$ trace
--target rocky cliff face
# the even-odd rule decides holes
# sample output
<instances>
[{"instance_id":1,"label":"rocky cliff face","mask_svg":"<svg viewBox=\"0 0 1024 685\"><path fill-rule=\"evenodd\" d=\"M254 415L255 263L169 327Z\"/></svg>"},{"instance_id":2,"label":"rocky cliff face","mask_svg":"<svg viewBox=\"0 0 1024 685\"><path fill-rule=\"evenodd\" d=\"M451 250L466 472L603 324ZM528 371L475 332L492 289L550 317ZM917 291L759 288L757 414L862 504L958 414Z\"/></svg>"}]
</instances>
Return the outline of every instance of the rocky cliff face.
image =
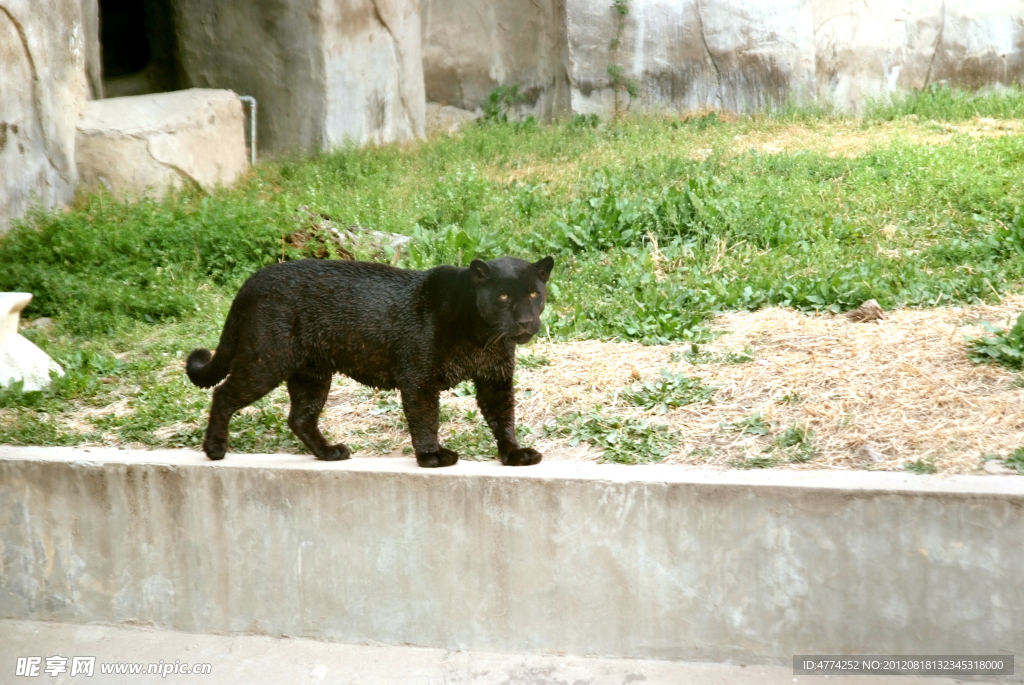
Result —
<instances>
[{"instance_id":1,"label":"rocky cliff face","mask_svg":"<svg viewBox=\"0 0 1024 685\"><path fill-rule=\"evenodd\" d=\"M80 0L50 0L42 10L37 0L0 0L0 233L7 229L11 220L22 215L34 206L50 207L70 200L77 182L74 154L75 125L87 98L86 62L87 42Z\"/></svg>"},{"instance_id":2,"label":"rocky cliff face","mask_svg":"<svg viewBox=\"0 0 1024 685\"><path fill-rule=\"evenodd\" d=\"M519 110L547 121L553 114L569 110L567 43L564 0L425 0L422 9L423 69L427 101L472 111L482 104L491 90L500 85L517 84L525 98Z\"/></svg>"},{"instance_id":3,"label":"rocky cliff face","mask_svg":"<svg viewBox=\"0 0 1024 685\"><path fill-rule=\"evenodd\" d=\"M738 112L812 101L856 112L868 98L943 82L965 88L1024 81L1024 0L995 0L986 4L964 0L784 0L768 3L757 0L629 0L618 49L612 50L618 19L611 0L564 0L564 6L534 2L493 3L486 0L423 0L423 57L428 99L470 110L480 105L490 88L516 82L559 112L608 114L614 109L615 95L608 67L615 63L640 89L634 101L620 88L619 105L634 110L686 110L715 107ZM567 99L559 97L558 69L564 66L572 95ZM564 41L565 55L560 57L558 41Z\"/></svg>"},{"instance_id":4,"label":"rocky cliff face","mask_svg":"<svg viewBox=\"0 0 1024 685\"><path fill-rule=\"evenodd\" d=\"M294 0L290 2L253 2L249 0L173 0L180 66L189 87L225 88L256 97L259 103L259 147L270 150L323 149L351 140L357 143L403 140L424 134L425 103L420 53L419 6L417 0Z\"/></svg>"}]
</instances>

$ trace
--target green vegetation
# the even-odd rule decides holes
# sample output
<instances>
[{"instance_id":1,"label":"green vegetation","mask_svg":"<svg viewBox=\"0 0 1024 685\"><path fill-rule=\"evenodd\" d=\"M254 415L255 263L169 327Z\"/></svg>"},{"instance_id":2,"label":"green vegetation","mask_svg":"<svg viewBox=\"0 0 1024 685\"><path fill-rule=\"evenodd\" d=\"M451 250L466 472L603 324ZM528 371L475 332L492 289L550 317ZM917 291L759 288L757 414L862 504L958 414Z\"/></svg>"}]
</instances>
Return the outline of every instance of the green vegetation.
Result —
<instances>
[{"instance_id":1,"label":"green vegetation","mask_svg":"<svg viewBox=\"0 0 1024 685\"><path fill-rule=\"evenodd\" d=\"M1024 118L1024 100L1019 89L995 89L982 93L973 93L934 84L929 88L870 103L867 109L866 119L890 121L901 117L914 116L923 119L946 121L966 120L975 117L1002 119Z\"/></svg>"},{"instance_id":2,"label":"green vegetation","mask_svg":"<svg viewBox=\"0 0 1024 685\"><path fill-rule=\"evenodd\" d=\"M190 387L180 369L190 348L215 346L230 300L245 279L262 265L321 252L327 223L339 229L355 226L412 237L402 250L347 244L349 253L417 268L506 254L557 257L543 334L553 340L596 338L661 343L706 341L708 318L721 311L778 305L840 312L873 297L886 309L991 300L1024 282L1024 136L1011 130L999 136L949 132L939 144L929 138L947 122L1024 116L1024 89L974 96L940 88L873 106L865 119L851 120L805 109L737 118L713 113L689 117L625 116L610 122L584 116L555 126L505 122L519 91L496 93L488 122L420 143L352 149L265 162L233 188L207 194L189 188L159 201L119 202L106 193L79 196L70 210L33 214L0 239L0 291L29 291L36 295L24 318L53 317L53 330L25 332L67 368L68 376L44 393L0 393L0 443L61 443L113 439L156 445L197 445L210 393ZM284 426L287 397L281 389L235 421L250 437L232 440L251 449L300 449ZM827 145L786 147L788 137L828 141L839 130L862 141L848 156L830 155ZM665 378L639 393L667 409L675 387ZM599 413L571 424L598 437L614 419ZM655 458L662 442L642 454ZM542 363L523 355L520 364Z\"/></svg>"},{"instance_id":3,"label":"green vegetation","mask_svg":"<svg viewBox=\"0 0 1024 685\"><path fill-rule=\"evenodd\" d=\"M722 424L722 428L727 431L737 432L741 434L747 434L760 436L767 435L771 432L770 426L759 412L730 423Z\"/></svg>"},{"instance_id":4,"label":"green vegetation","mask_svg":"<svg viewBox=\"0 0 1024 685\"><path fill-rule=\"evenodd\" d=\"M667 456L678 443L678 436L668 430L666 425L652 423L645 419L626 418L607 413L603 408L597 407L588 413L574 413L558 418L555 423L544 427L545 435L567 439L573 447L584 441L603 451L603 461L630 464L657 462Z\"/></svg>"},{"instance_id":5,"label":"green vegetation","mask_svg":"<svg viewBox=\"0 0 1024 685\"><path fill-rule=\"evenodd\" d=\"M1013 369L1019 369L1024 368L1024 313L1020 313L1012 326L1005 329L994 326L987 322L982 323L989 334L968 339L969 355L973 361L980 363L998 363Z\"/></svg>"},{"instance_id":6,"label":"green vegetation","mask_svg":"<svg viewBox=\"0 0 1024 685\"><path fill-rule=\"evenodd\" d=\"M772 449L780 452L786 460L792 463L805 463L811 461L814 457L814 451L812 441L814 432L796 424L788 427L772 439Z\"/></svg>"},{"instance_id":7,"label":"green vegetation","mask_svg":"<svg viewBox=\"0 0 1024 685\"><path fill-rule=\"evenodd\" d=\"M735 468L744 469L769 468L786 463L806 463L812 461L815 455L812 441L814 432L798 424L793 424L773 436L767 446L762 449L761 454L730 461L729 464ZM758 436L771 436L771 427L759 413L750 416L732 423L723 425L723 429Z\"/></svg>"},{"instance_id":8,"label":"green vegetation","mask_svg":"<svg viewBox=\"0 0 1024 685\"><path fill-rule=\"evenodd\" d=\"M684 358L691 364L708 364L712 363L721 364L744 364L754 361L754 351L748 347L742 352L738 352L730 351L720 355L713 355L701 350L697 343L692 343L689 351L685 353L673 353L671 361L674 362Z\"/></svg>"},{"instance_id":9,"label":"green vegetation","mask_svg":"<svg viewBox=\"0 0 1024 685\"><path fill-rule=\"evenodd\" d=\"M650 410L655 408L660 413L666 413L669 408L684 406L688 404L708 401L717 388L702 385L700 379L688 377L683 373L673 374L666 369L661 369L659 378L652 381L644 381L638 385L624 390L621 394L622 398L631 405Z\"/></svg>"},{"instance_id":10,"label":"green vegetation","mask_svg":"<svg viewBox=\"0 0 1024 685\"><path fill-rule=\"evenodd\" d=\"M1020 475L1024 475L1024 447L1019 447L1001 461L1004 466L1015 469Z\"/></svg>"},{"instance_id":11,"label":"green vegetation","mask_svg":"<svg viewBox=\"0 0 1024 685\"><path fill-rule=\"evenodd\" d=\"M921 459L917 460L904 462L904 468L909 471L918 475L936 474L938 470L933 460L926 460Z\"/></svg>"}]
</instances>

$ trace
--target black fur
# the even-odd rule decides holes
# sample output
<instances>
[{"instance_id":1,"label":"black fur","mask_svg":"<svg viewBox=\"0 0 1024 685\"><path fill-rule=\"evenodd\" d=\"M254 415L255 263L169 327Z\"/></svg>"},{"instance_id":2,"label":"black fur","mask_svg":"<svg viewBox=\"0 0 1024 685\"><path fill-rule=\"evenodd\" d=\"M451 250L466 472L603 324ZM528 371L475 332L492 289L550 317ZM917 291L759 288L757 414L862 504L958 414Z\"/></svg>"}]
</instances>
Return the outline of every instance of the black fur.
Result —
<instances>
[{"instance_id":1,"label":"black fur","mask_svg":"<svg viewBox=\"0 0 1024 685\"><path fill-rule=\"evenodd\" d=\"M454 464L459 455L438 445L439 392L470 378L476 383L478 405L495 437L501 462L508 465L538 464L542 455L531 448L521 448L515 436L513 378L516 344L526 343L539 329L553 259L548 257L534 263L507 257L486 262L474 260L468 269L444 266L424 271L404 270L370 262L306 260L285 262L266 267L249 278L233 301L215 355L202 348L190 353L185 369L191 381L199 387L211 387L228 377L215 391L203 448L210 459L222 459L226 451L229 419L236 411L254 402L286 380L291 400L289 426L319 460L347 459L351 452L345 444L329 445L316 425L336 371L375 388L400 390L418 464L429 468Z\"/></svg>"}]
</instances>

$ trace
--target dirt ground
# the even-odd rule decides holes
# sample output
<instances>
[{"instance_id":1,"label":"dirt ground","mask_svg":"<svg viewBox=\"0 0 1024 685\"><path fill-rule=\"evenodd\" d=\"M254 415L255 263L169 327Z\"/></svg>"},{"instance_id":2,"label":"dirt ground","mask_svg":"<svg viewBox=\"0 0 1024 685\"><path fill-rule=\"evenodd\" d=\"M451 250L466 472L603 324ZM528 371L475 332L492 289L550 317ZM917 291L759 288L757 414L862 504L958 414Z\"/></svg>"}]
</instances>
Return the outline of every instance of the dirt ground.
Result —
<instances>
[{"instance_id":1,"label":"dirt ground","mask_svg":"<svg viewBox=\"0 0 1024 685\"><path fill-rule=\"evenodd\" d=\"M781 467L902 470L908 461L925 461L944 473L980 473L985 455L1005 455L1024 443L1024 390L1015 374L1000 366L975 364L966 357L965 335L982 333L981 320L1003 324L1024 309L1024 295L1013 295L996 305L894 311L875 323L855 323L840 314L811 316L780 308L722 315L713 322L718 338L700 347L698 356L687 355L690 345L649 346L616 342L534 343L520 352L544 364L518 370L517 421L539 432L542 426L572 412L586 412L598 405L616 415L648 418L678 433L678 446L664 462L728 467L739 460L772 458ZM395 399L373 394L352 381L337 378L322 419L324 427L343 440L363 439L360 456L395 456L408 453L409 443ZM627 405L619 394L640 381L657 379L662 369L691 376L718 388L709 402L678 407L661 414ZM531 442L551 460L599 460L603 453L587 445L536 437ZM795 464L776 438L793 426L808 432L808 462ZM441 399L449 416L461 417L477 408L472 393L460 397L450 391ZM443 438L467 428L466 421L450 420L443 426ZM762 432L747 431L736 425L751 418Z\"/></svg>"}]
</instances>

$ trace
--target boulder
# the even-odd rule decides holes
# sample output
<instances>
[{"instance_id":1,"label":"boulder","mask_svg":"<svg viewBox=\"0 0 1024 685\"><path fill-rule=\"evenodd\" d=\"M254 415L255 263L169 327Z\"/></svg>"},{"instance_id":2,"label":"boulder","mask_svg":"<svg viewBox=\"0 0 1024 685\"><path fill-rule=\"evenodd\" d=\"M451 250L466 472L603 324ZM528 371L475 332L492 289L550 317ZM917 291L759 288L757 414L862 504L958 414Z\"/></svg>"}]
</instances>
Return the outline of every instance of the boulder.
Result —
<instances>
[{"instance_id":1,"label":"boulder","mask_svg":"<svg viewBox=\"0 0 1024 685\"><path fill-rule=\"evenodd\" d=\"M446 133L451 134L456 132L468 123L478 120L482 113L478 110L474 112L447 105L442 105L435 102L427 102L426 107L426 129L429 134L438 133Z\"/></svg>"},{"instance_id":2,"label":"boulder","mask_svg":"<svg viewBox=\"0 0 1024 685\"><path fill-rule=\"evenodd\" d=\"M0 234L9 227L11 220L21 216L34 206L51 207L71 200L77 181L74 154L75 124L87 98L86 59L91 43L83 26L81 0L48 0L43 10L37 0L0 0Z\"/></svg>"},{"instance_id":3,"label":"boulder","mask_svg":"<svg viewBox=\"0 0 1024 685\"><path fill-rule=\"evenodd\" d=\"M250 0L170 0L174 8L180 71L189 86L231 89L241 94L255 96L259 104L258 137L260 149L283 151L295 149L317 150L352 143L400 141L423 136L425 102L420 41L419 0L292 0L288 2L254 2Z\"/></svg>"},{"instance_id":4,"label":"boulder","mask_svg":"<svg viewBox=\"0 0 1024 685\"><path fill-rule=\"evenodd\" d=\"M38 391L50 385L50 372L53 371L62 376L65 372L47 354L17 332L21 312L33 297L28 293L0 293L0 387L9 387L13 382L23 381L23 391Z\"/></svg>"},{"instance_id":5,"label":"boulder","mask_svg":"<svg viewBox=\"0 0 1024 685\"><path fill-rule=\"evenodd\" d=\"M121 197L148 192L158 197L171 187L194 184L208 191L219 185L229 186L247 166L244 113L238 97L229 90L190 89L182 91L108 99L89 102L78 125L76 159L82 184L93 191L102 186Z\"/></svg>"}]
</instances>

